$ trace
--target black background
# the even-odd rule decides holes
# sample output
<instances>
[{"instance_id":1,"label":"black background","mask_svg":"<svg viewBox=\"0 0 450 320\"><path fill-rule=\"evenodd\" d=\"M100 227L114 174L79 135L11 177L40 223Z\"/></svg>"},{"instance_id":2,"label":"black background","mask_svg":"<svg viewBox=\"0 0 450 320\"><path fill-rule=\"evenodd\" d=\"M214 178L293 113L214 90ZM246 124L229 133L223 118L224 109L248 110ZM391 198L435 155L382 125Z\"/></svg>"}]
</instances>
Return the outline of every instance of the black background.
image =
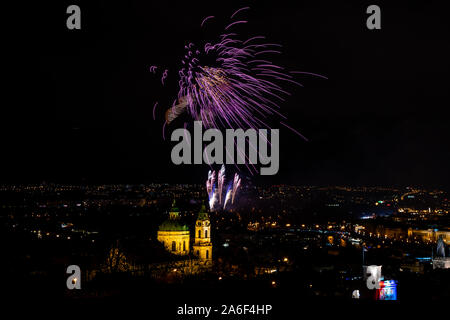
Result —
<instances>
[{"instance_id":1,"label":"black background","mask_svg":"<svg viewBox=\"0 0 450 320\"><path fill-rule=\"evenodd\" d=\"M226 19L237 9L248 5L252 8L243 15L250 21L242 33L266 35L269 40L284 45L283 54L275 61L290 69L326 74L329 80L305 76L299 77L305 88L292 88L293 95L281 107L290 124L308 138L307 143L288 130L281 128L280 172L275 176L251 177L257 183L385 185L420 185L449 189L448 119L446 115L449 95L448 84L449 68L448 13L439 1L397 1L388 3L368 1L157 1L57 1L44 3L22 4L3 12L7 26L5 52L11 54L4 60L5 82L0 118L1 136L0 181L12 183L31 182L110 183L186 182L203 183L208 169L207 165L173 166L169 157L172 144L162 139L163 108L158 109L156 122L152 118L153 103L171 101L176 93L175 78L186 42L212 37L218 29L203 32L199 23L209 14ZM71 4L81 5L82 30L66 29L66 7ZM375 3L381 7L382 30L366 29L366 7ZM149 70L153 64L169 70L169 82L165 88Z\"/></svg>"}]
</instances>

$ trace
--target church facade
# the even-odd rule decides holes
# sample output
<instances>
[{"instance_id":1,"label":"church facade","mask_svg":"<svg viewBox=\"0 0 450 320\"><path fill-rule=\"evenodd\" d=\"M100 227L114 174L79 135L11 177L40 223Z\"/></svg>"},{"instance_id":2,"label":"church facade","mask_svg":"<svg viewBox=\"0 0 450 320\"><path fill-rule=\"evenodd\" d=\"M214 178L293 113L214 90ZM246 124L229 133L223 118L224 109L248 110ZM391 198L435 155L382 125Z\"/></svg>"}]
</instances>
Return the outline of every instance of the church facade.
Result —
<instances>
[{"instance_id":1,"label":"church facade","mask_svg":"<svg viewBox=\"0 0 450 320\"><path fill-rule=\"evenodd\" d=\"M169 218L160 225L157 234L157 240L164 244L165 249L174 254L179 255L185 255L189 254L190 250L190 234L189 227L185 225L180 222L179 211L174 200L172 204L172 207L169 213Z\"/></svg>"},{"instance_id":2,"label":"church facade","mask_svg":"<svg viewBox=\"0 0 450 320\"><path fill-rule=\"evenodd\" d=\"M191 237L189 227L180 222L179 211L174 200L169 214L169 218L160 225L157 234L157 240L164 244L165 249L173 254L185 256L191 253L201 261L210 262L212 260L211 225L206 207L203 203L198 216L195 225L194 241L191 249L190 241Z\"/></svg>"}]
</instances>

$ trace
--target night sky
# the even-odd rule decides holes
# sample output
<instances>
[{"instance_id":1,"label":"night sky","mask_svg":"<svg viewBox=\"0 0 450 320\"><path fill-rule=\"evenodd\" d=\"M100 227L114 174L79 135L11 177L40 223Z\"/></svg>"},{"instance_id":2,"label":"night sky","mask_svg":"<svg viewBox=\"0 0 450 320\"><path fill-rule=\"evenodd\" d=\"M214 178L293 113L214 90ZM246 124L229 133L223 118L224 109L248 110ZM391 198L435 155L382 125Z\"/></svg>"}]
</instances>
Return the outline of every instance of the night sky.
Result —
<instances>
[{"instance_id":1,"label":"night sky","mask_svg":"<svg viewBox=\"0 0 450 320\"><path fill-rule=\"evenodd\" d=\"M176 75L186 42L212 38L220 29L201 30L200 23L204 17L211 15L225 19L237 9L248 5L252 8L245 15L250 22L239 32L250 35L266 34L268 41L283 44L283 53L274 61L290 69L326 74L329 80L306 76L299 77L305 88L288 87L293 94L281 105L289 124L308 138L308 143L280 125L280 170L276 176L256 176L248 179L258 184L282 183L304 185L360 185L449 187L449 141L448 118L450 46L448 39L449 22L448 11L439 6L442 1L397 1L389 3L368 1L193 1L123 1L113 4L108 1L58 1L21 7L19 19L10 24L11 58L6 61L11 69L1 109L1 146L0 181L11 183L33 182L94 183L149 183L153 182L204 183L208 165L171 165L170 152L173 144L162 139L163 109L158 109L156 122L151 117L154 102L170 103L177 93ZM66 29L66 7L71 4L79 4L82 12L82 31ZM371 4L379 4L382 14L382 30L366 29L366 7ZM170 71L167 86L163 87L149 69L153 64ZM34 27L25 27L31 20Z\"/></svg>"}]
</instances>

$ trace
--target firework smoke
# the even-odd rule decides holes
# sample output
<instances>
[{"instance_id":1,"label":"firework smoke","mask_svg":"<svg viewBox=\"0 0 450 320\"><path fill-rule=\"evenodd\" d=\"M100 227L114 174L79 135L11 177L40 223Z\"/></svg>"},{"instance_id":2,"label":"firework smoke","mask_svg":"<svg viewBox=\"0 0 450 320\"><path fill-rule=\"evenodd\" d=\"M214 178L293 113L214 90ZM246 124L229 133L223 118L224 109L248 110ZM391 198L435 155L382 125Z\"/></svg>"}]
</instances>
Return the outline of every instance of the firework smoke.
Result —
<instances>
[{"instance_id":1,"label":"firework smoke","mask_svg":"<svg viewBox=\"0 0 450 320\"><path fill-rule=\"evenodd\" d=\"M165 115L165 119L168 124L169 124L176 118L181 114L183 113L187 105L187 100L183 98L181 98L180 100L179 98L179 103L174 105L166 111Z\"/></svg>"}]
</instances>

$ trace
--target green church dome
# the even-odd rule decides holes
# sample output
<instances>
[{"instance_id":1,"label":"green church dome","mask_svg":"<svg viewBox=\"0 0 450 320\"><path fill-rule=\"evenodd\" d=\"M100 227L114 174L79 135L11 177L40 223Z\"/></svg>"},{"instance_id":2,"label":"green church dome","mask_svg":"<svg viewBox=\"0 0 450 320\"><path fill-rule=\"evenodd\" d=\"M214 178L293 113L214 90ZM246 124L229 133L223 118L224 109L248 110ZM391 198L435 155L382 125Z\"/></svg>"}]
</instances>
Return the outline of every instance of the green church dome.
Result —
<instances>
[{"instance_id":1,"label":"green church dome","mask_svg":"<svg viewBox=\"0 0 450 320\"><path fill-rule=\"evenodd\" d=\"M167 219L169 220L165 220L159 227L159 231L189 231L189 227L186 225L184 225L175 220Z\"/></svg>"}]
</instances>

